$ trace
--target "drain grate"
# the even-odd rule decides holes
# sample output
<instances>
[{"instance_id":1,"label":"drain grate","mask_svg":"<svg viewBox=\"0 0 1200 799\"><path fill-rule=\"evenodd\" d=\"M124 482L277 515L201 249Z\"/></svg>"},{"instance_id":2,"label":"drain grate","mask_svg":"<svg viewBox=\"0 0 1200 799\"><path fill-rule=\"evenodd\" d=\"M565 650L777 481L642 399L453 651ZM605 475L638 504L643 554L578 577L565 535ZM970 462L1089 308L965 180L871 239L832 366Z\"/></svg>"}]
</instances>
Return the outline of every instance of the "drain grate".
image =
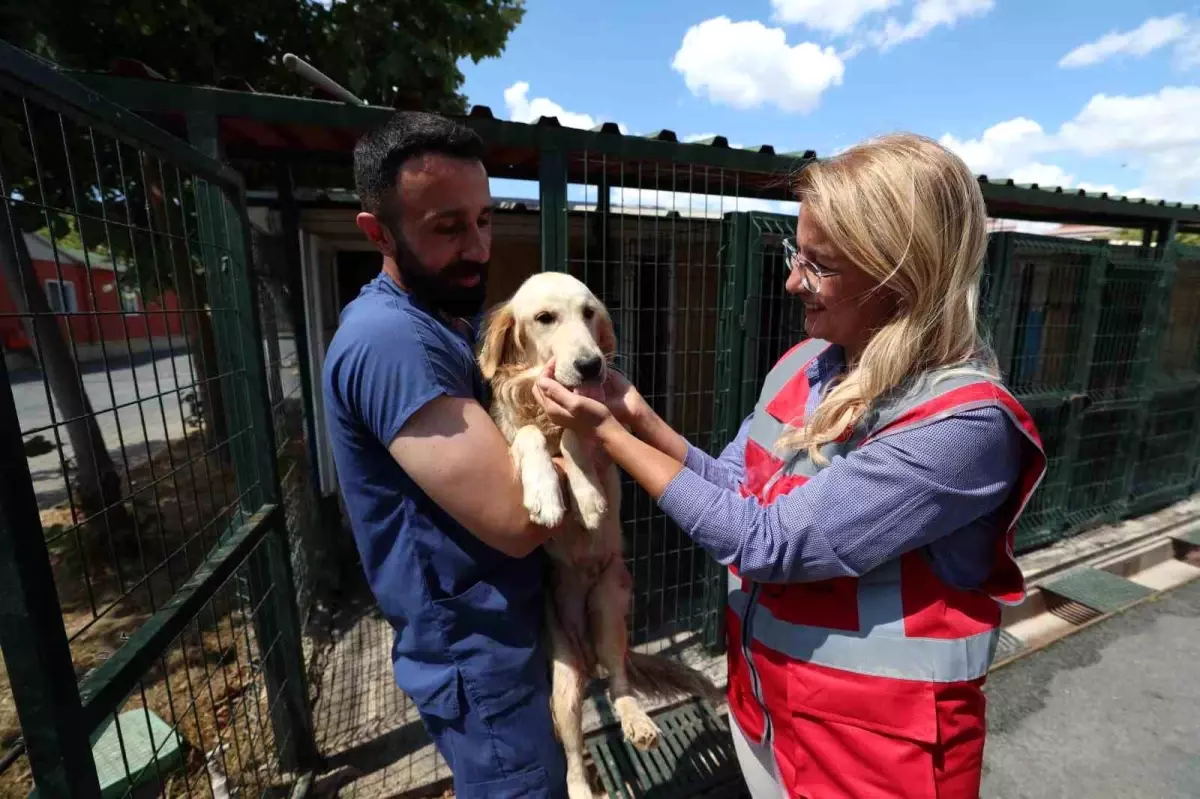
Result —
<instances>
[{"instance_id":1,"label":"drain grate","mask_svg":"<svg viewBox=\"0 0 1200 799\"><path fill-rule=\"evenodd\" d=\"M714 792L730 786L741 787L742 781L727 722L705 700L695 700L652 715L661 732L658 746L651 752L640 752L625 740L619 725L608 727L591 735L586 743L601 784L609 796L625 799L691 797Z\"/></svg>"},{"instance_id":2,"label":"drain grate","mask_svg":"<svg viewBox=\"0 0 1200 799\"><path fill-rule=\"evenodd\" d=\"M1077 626L1081 626L1104 615L1102 612L1073 600L1068 600L1056 595L1050 594L1047 599L1047 606L1050 613L1055 616Z\"/></svg>"},{"instance_id":3,"label":"drain grate","mask_svg":"<svg viewBox=\"0 0 1200 799\"><path fill-rule=\"evenodd\" d=\"M1042 585L1043 590L1084 606L1101 614L1116 612L1152 594L1151 589L1108 572L1090 567L1081 567L1067 572L1061 576Z\"/></svg>"},{"instance_id":4,"label":"drain grate","mask_svg":"<svg viewBox=\"0 0 1200 799\"><path fill-rule=\"evenodd\" d=\"M1027 647L1025 643L1007 630L1001 629L999 633L998 641L993 660L994 663L1000 663L1018 654Z\"/></svg>"}]
</instances>

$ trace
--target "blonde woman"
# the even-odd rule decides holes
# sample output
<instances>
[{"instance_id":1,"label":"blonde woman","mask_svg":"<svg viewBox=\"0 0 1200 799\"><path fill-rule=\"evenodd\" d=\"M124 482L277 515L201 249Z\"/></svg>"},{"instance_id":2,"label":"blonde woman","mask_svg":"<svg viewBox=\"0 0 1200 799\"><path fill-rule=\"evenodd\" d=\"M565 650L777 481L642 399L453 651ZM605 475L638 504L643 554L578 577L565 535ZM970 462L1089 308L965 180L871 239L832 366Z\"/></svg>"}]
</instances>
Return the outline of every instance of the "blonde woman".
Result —
<instances>
[{"instance_id":1,"label":"blonde woman","mask_svg":"<svg viewBox=\"0 0 1200 799\"><path fill-rule=\"evenodd\" d=\"M555 422L596 439L681 528L730 571L727 631L731 727L745 778L754 797L974 799L978 796L986 725L983 682L994 652L1002 605L1021 601L1025 587L1011 550L1013 527L1044 473L1045 459L1034 422L1001 383L994 358L977 332L977 306L986 239L985 207L978 184L961 159L927 138L898 134L865 143L807 168L798 179L799 214L795 240L786 242L786 290L803 298L808 336L784 355L767 376L756 407L731 444L714 460L669 428L623 378L609 374L605 404L572 393L551 379L552 363L537 385L538 398Z\"/></svg>"}]
</instances>

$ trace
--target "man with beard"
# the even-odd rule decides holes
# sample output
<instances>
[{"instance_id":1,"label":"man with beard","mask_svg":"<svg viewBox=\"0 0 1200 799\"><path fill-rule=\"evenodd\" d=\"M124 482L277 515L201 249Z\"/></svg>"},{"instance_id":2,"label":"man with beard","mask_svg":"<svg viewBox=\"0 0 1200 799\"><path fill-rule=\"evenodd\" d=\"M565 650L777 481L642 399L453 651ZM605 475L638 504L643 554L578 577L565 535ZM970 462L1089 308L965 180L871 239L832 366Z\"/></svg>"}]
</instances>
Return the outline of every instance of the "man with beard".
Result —
<instances>
[{"instance_id":1,"label":"man with beard","mask_svg":"<svg viewBox=\"0 0 1200 799\"><path fill-rule=\"evenodd\" d=\"M400 113L361 138L354 149L355 181L363 209L356 224L382 255L382 270L344 310L326 358L322 386L340 488L365 572L378 603L394 629L393 670L398 685L408 694L452 771L457 797L565 797L565 765L550 717L548 660L542 648L542 544L554 531L531 523L505 439L487 414L486 388L474 358L475 325L468 321L482 310L490 251L492 210L482 142L472 131L432 114Z\"/></svg>"}]
</instances>

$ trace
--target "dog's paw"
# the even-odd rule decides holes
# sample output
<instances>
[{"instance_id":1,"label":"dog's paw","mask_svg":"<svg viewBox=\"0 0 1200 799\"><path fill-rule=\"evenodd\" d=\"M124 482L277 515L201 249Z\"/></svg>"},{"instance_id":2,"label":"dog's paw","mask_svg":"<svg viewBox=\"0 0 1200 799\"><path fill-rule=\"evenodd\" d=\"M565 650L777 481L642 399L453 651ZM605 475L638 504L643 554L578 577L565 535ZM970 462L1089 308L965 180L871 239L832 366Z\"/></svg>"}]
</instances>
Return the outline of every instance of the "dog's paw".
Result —
<instances>
[{"instance_id":1,"label":"dog's paw","mask_svg":"<svg viewBox=\"0 0 1200 799\"><path fill-rule=\"evenodd\" d=\"M542 475L525 481L523 487L523 504L533 522L546 527L555 527L561 522L565 514L565 509L557 477L552 470L549 476Z\"/></svg>"},{"instance_id":2,"label":"dog's paw","mask_svg":"<svg viewBox=\"0 0 1200 799\"><path fill-rule=\"evenodd\" d=\"M604 496L589 484L583 484L587 487L577 492L575 497L578 517L585 529L591 531L598 530L608 510L607 502Z\"/></svg>"},{"instance_id":3,"label":"dog's paw","mask_svg":"<svg viewBox=\"0 0 1200 799\"><path fill-rule=\"evenodd\" d=\"M657 746L660 733L659 729L655 723L636 701L632 697L626 696L618 699L615 703L620 720L624 737L640 751L649 751Z\"/></svg>"},{"instance_id":4,"label":"dog's paw","mask_svg":"<svg viewBox=\"0 0 1200 799\"><path fill-rule=\"evenodd\" d=\"M636 748L640 751L648 751L657 747L660 731L656 724L644 712L622 720L622 728L625 738Z\"/></svg>"}]
</instances>

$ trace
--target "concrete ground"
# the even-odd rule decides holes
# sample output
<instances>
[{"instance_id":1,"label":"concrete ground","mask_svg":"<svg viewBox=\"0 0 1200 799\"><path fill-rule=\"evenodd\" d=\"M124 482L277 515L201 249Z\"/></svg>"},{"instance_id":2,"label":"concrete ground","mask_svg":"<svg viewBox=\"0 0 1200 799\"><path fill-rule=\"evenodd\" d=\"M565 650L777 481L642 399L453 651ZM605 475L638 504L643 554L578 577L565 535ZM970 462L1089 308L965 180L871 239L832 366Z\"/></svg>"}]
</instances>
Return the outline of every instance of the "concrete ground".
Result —
<instances>
[{"instance_id":1,"label":"concrete ground","mask_svg":"<svg viewBox=\"0 0 1200 799\"><path fill-rule=\"evenodd\" d=\"M1068 637L991 675L988 686L990 725L982 797L986 799L1060 799L1067 796L1094 799L1177 799L1200 798L1200 583L1196 581Z\"/></svg>"}]
</instances>

